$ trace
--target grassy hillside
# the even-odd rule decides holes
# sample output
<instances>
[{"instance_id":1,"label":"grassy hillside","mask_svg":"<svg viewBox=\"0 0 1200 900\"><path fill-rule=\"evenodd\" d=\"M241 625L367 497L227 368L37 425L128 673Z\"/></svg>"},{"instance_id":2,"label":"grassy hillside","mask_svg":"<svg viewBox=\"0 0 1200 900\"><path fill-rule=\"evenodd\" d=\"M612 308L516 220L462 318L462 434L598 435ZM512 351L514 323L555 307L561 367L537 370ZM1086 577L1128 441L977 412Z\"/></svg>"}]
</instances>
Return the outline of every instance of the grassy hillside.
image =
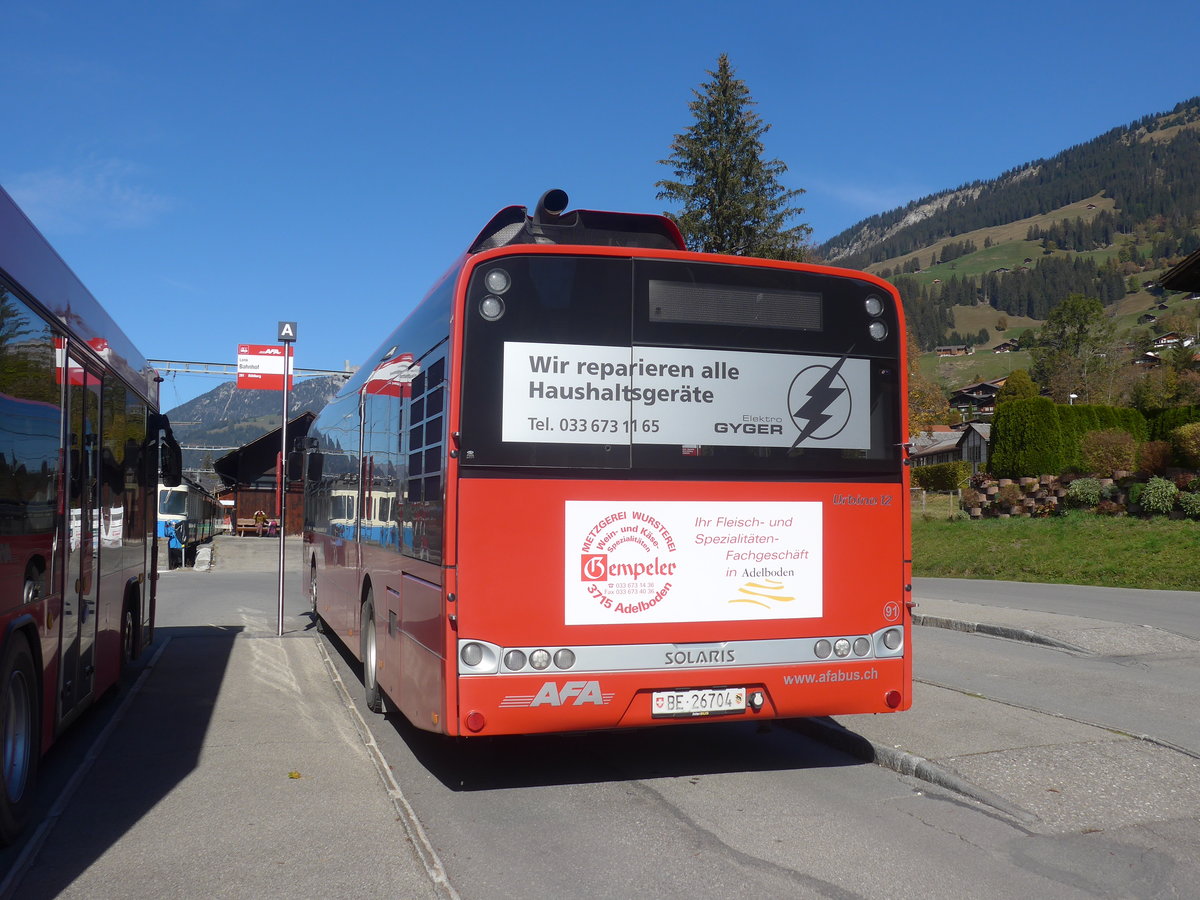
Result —
<instances>
[{"instance_id":1,"label":"grassy hillside","mask_svg":"<svg viewBox=\"0 0 1200 900\"><path fill-rule=\"evenodd\" d=\"M1049 212L1003 225L975 230L939 241L916 252L870 265L867 270L876 273L883 269L895 270L916 255L926 268L916 277L924 283L932 284L935 279L946 279L953 275L980 275L1001 267L1018 268L1027 257L1035 261L1042 256L1041 245L1024 240L1031 226L1048 227L1061 220L1078 218L1089 221L1103 210L1114 210L1113 200L1098 195ZM930 256L940 256L943 249L950 243L960 243L968 239L980 248L976 253L945 264L929 267ZM992 247L983 246L990 240Z\"/></svg>"},{"instance_id":2,"label":"grassy hillside","mask_svg":"<svg viewBox=\"0 0 1200 900\"><path fill-rule=\"evenodd\" d=\"M940 386L948 392L971 384L1005 377L1016 369L1029 369L1031 365L1029 353L1021 351L1012 353L998 354L985 350L979 350L971 356L939 357L935 354L925 354L921 356L920 368L923 373L935 379Z\"/></svg>"}]
</instances>

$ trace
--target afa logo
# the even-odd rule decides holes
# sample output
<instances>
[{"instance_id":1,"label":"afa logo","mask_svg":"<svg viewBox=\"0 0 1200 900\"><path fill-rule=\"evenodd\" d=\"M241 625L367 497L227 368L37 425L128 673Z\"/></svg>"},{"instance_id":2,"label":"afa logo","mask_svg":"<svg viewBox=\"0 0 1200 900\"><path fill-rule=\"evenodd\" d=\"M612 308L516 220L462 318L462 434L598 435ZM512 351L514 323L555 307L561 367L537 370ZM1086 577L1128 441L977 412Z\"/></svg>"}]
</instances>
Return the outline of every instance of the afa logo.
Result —
<instances>
[{"instance_id":1,"label":"afa logo","mask_svg":"<svg viewBox=\"0 0 1200 900\"><path fill-rule=\"evenodd\" d=\"M567 681L561 687L555 682L545 682L535 695L508 695L498 704L503 708L548 706L557 707L567 706L608 705L613 699L616 692L604 692L598 681Z\"/></svg>"}]
</instances>

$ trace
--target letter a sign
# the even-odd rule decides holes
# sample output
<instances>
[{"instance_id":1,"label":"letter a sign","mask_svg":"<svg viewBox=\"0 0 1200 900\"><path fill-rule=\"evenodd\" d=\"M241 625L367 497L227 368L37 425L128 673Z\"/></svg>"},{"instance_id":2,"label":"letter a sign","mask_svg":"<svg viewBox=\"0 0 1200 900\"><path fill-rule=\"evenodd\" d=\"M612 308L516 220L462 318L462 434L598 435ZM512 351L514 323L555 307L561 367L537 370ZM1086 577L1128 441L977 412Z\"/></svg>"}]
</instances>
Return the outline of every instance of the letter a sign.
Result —
<instances>
[{"instance_id":1,"label":"letter a sign","mask_svg":"<svg viewBox=\"0 0 1200 900\"><path fill-rule=\"evenodd\" d=\"M278 324L278 341L281 343L288 343L296 341L296 322L286 322L280 321Z\"/></svg>"}]
</instances>

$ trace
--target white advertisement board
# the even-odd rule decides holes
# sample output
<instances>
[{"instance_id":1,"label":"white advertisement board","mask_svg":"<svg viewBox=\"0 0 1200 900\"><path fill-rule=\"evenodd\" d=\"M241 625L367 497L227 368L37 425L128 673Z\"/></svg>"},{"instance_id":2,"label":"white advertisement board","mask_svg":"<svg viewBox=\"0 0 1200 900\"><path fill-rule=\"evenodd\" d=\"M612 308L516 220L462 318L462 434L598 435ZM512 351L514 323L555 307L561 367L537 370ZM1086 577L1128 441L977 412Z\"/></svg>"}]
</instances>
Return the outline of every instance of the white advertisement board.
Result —
<instances>
[{"instance_id":1,"label":"white advertisement board","mask_svg":"<svg viewBox=\"0 0 1200 900\"><path fill-rule=\"evenodd\" d=\"M866 359L739 351L507 342L504 347L503 441L596 444L673 444L685 446L827 447L842 449L866 449L870 443L869 399L870 373Z\"/></svg>"},{"instance_id":2,"label":"white advertisement board","mask_svg":"<svg viewBox=\"0 0 1200 900\"><path fill-rule=\"evenodd\" d=\"M818 617L823 613L822 503L816 502L635 502L617 501L567 501L565 508L565 625L766 620Z\"/></svg>"}]
</instances>

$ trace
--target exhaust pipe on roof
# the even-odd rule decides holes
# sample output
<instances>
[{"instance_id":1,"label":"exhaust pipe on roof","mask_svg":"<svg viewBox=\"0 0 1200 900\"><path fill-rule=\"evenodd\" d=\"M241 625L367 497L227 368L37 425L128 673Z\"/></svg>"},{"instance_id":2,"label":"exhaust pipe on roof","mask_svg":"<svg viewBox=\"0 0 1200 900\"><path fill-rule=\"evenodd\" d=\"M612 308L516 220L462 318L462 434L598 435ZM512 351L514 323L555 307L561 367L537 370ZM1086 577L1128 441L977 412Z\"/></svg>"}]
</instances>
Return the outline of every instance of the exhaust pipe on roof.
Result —
<instances>
[{"instance_id":1,"label":"exhaust pipe on roof","mask_svg":"<svg viewBox=\"0 0 1200 900\"><path fill-rule=\"evenodd\" d=\"M538 202L533 218L534 225L554 223L565 210L569 202L568 194L560 189L551 189L544 193Z\"/></svg>"}]
</instances>

